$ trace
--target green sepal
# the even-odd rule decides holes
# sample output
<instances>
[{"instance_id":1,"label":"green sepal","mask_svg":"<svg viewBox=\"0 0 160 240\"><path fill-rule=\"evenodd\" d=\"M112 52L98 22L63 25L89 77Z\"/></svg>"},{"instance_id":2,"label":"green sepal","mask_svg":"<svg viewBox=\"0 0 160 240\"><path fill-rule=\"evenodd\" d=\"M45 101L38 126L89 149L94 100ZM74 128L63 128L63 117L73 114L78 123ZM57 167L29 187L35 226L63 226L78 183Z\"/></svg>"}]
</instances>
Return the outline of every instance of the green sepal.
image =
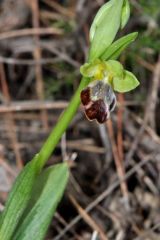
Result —
<instances>
[{"instance_id":1,"label":"green sepal","mask_svg":"<svg viewBox=\"0 0 160 240\"><path fill-rule=\"evenodd\" d=\"M115 91L122 93L128 92L134 89L140 84L136 77L130 72L128 71L124 71L124 78L114 77L112 81L112 86Z\"/></svg>"}]
</instances>

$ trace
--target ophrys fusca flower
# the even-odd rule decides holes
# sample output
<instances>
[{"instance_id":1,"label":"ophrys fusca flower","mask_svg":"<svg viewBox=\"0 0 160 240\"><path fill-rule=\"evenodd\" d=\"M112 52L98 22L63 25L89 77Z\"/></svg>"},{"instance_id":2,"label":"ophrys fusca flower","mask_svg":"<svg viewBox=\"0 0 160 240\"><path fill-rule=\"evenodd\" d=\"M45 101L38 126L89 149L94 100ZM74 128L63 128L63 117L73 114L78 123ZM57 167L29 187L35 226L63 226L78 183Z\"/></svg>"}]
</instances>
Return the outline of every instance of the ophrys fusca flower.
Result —
<instances>
[{"instance_id":1,"label":"ophrys fusca flower","mask_svg":"<svg viewBox=\"0 0 160 240\"><path fill-rule=\"evenodd\" d=\"M124 70L122 64L115 60L103 61L98 59L93 62L84 64L81 68L81 72L84 77L90 78L90 83L86 88L82 90L81 95L81 101L84 107L85 113L89 120L95 120L99 123L103 123L109 118L110 114L114 110L116 103L116 97L114 91L123 92L129 91L136 87L139 83L137 79L129 72Z\"/></svg>"},{"instance_id":2,"label":"ophrys fusca flower","mask_svg":"<svg viewBox=\"0 0 160 240\"><path fill-rule=\"evenodd\" d=\"M90 120L94 120L94 119L99 123L103 123L109 118L111 110L112 112L114 108L116 103L116 98L114 93L110 85L106 83L102 80L95 80L89 84L87 88L84 89L81 93L81 101L84 107L85 113L88 119Z\"/></svg>"}]
</instances>

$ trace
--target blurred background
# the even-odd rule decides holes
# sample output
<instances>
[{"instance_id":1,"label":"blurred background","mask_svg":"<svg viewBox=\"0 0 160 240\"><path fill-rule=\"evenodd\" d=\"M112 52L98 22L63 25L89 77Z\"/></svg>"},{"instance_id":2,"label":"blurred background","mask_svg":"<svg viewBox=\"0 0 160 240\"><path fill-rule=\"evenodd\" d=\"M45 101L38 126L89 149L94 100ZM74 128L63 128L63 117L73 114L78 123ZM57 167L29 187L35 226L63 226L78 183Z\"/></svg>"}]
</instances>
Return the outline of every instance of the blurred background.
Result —
<instances>
[{"instance_id":1,"label":"blurred background","mask_svg":"<svg viewBox=\"0 0 160 240\"><path fill-rule=\"evenodd\" d=\"M55 239L74 240L102 239L111 240L160 240L160 234L160 85L160 0L130 0L131 6L131 18L125 29L118 36L135 31L139 32L138 38L121 56L120 60L126 68L134 73L142 84L134 91L124 95L117 94L118 104L109 121L103 125L99 125L95 122L89 122L80 108L49 161L48 166L68 159L71 167L70 180L66 192L48 231L47 240ZM39 150L63 110L67 105L80 81L79 66L85 62L88 50L89 40L89 29L92 21L99 7L106 1L102 0L17 0L0 0L0 7L0 209L3 209L9 191L17 174L23 167Z\"/></svg>"}]
</instances>

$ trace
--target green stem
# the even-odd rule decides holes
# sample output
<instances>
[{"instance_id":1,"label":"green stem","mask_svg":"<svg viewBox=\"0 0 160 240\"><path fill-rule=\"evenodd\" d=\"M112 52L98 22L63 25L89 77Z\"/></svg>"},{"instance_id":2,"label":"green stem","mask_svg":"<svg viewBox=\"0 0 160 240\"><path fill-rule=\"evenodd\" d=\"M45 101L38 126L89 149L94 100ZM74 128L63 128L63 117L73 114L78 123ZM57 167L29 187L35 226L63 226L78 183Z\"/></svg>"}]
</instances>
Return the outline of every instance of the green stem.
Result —
<instances>
[{"instance_id":1,"label":"green stem","mask_svg":"<svg viewBox=\"0 0 160 240\"><path fill-rule=\"evenodd\" d=\"M80 104L80 94L83 88L84 88L88 85L89 81L90 80L86 78L82 78L81 82L71 101L66 109L62 114L59 119L56 125L53 129L48 138L42 147L36 159L37 163L38 163L37 166L39 169L40 172L41 170L51 155L59 141L63 134L73 118Z\"/></svg>"}]
</instances>

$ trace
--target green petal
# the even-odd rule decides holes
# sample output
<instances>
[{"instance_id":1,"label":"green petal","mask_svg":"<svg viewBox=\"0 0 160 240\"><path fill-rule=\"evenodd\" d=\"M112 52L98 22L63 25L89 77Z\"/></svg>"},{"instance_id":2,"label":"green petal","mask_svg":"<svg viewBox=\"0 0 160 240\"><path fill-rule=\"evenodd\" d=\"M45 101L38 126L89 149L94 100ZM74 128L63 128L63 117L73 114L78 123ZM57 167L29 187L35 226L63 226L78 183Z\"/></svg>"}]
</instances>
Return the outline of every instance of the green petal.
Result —
<instances>
[{"instance_id":1,"label":"green petal","mask_svg":"<svg viewBox=\"0 0 160 240\"><path fill-rule=\"evenodd\" d=\"M110 60L106 61L106 64L107 70L112 77L118 77L123 78L124 76L124 70L122 64L120 62L113 60Z\"/></svg>"}]
</instances>

